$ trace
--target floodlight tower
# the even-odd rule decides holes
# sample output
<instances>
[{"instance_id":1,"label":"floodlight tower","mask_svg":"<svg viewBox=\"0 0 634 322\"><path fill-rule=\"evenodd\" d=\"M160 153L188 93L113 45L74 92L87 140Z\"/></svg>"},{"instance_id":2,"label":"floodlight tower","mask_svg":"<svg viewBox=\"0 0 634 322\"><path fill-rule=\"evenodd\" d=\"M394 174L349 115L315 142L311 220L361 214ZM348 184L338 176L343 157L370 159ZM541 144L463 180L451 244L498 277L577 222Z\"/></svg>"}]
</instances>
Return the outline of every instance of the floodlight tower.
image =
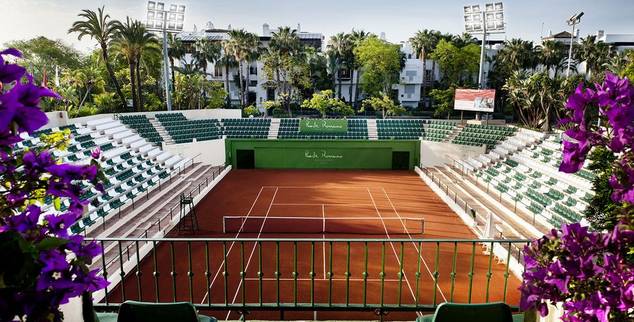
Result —
<instances>
[{"instance_id":1,"label":"floodlight tower","mask_svg":"<svg viewBox=\"0 0 634 322\"><path fill-rule=\"evenodd\" d=\"M567 25L572 26L572 30L569 47L568 60L566 72L566 78L568 78L570 73L572 57L572 52L573 44L575 36L576 29L576 25L580 23L580 18L584 15L584 11L579 13L572 16L567 20Z\"/></svg>"},{"instance_id":2,"label":"floodlight tower","mask_svg":"<svg viewBox=\"0 0 634 322\"><path fill-rule=\"evenodd\" d=\"M480 5L472 5L464 6L464 15L465 31L472 34L481 34L482 36L481 50L479 71L478 78L478 84L481 89L485 87L484 72L485 50L487 34L504 33L505 29L504 16L504 7L502 2L498 2L494 3L486 3L483 11Z\"/></svg>"},{"instance_id":3,"label":"floodlight tower","mask_svg":"<svg viewBox=\"0 0 634 322\"><path fill-rule=\"evenodd\" d=\"M163 68L163 75L167 110L172 111L172 103L170 90L171 88L170 79L168 50L167 37L168 33L174 33L182 31L183 29L185 13L185 5L170 4L168 9L164 2L152 1L148 1L146 26L150 31L162 32Z\"/></svg>"}]
</instances>

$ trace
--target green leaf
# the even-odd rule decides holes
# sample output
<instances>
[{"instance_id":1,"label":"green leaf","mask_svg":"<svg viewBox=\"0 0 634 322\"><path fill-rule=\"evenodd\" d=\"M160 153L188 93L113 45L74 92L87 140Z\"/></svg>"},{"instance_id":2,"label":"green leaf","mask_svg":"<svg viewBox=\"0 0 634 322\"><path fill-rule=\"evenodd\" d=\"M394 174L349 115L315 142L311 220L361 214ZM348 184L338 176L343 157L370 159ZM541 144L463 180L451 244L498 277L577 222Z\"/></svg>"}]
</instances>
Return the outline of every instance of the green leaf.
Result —
<instances>
[{"instance_id":1,"label":"green leaf","mask_svg":"<svg viewBox=\"0 0 634 322\"><path fill-rule=\"evenodd\" d=\"M61 198L54 198L53 201L54 208L58 211L61 209Z\"/></svg>"},{"instance_id":2,"label":"green leaf","mask_svg":"<svg viewBox=\"0 0 634 322\"><path fill-rule=\"evenodd\" d=\"M36 247L39 251L44 251L57 248L64 245L68 243L69 241L65 239L54 237L47 237L37 244Z\"/></svg>"}]
</instances>

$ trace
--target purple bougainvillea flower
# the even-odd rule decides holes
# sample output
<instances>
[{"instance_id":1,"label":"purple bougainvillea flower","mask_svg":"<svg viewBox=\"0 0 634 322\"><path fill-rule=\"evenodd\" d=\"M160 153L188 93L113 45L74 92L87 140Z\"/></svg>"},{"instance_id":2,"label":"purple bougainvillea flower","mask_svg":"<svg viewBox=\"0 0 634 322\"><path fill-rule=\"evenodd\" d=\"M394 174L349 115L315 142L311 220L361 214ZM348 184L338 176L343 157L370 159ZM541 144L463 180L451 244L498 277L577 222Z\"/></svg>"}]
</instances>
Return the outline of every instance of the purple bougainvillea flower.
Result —
<instances>
[{"instance_id":1,"label":"purple bougainvillea flower","mask_svg":"<svg viewBox=\"0 0 634 322\"><path fill-rule=\"evenodd\" d=\"M46 114L39 109L39 104L42 97L46 97L59 98L59 96L50 89L34 85L32 79L29 75L27 83L18 82L11 90L0 96L0 131L9 129L10 124L15 123L17 131L31 133L46 124L48 121Z\"/></svg>"},{"instance_id":2,"label":"purple bougainvillea flower","mask_svg":"<svg viewBox=\"0 0 634 322\"><path fill-rule=\"evenodd\" d=\"M99 159L101 152L100 147L99 149L98 147L94 149L91 153L91 157L94 159Z\"/></svg>"},{"instance_id":3,"label":"purple bougainvillea flower","mask_svg":"<svg viewBox=\"0 0 634 322\"><path fill-rule=\"evenodd\" d=\"M574 173L582 169L587 155L591 147L587 141L583 142L576 143L568 141L563 141L563 152L562 161L559 168L559 171L567 173Z\"/></svg>"},{"instance_id":4,"label":"purple bougainvillea flower","mask_svg":"<svg viewBox=\"0 0 634 322\"><path fill-rule=\"evenodd\" d=\"M67 232L69 227L75 223L81 216L81 213L69 211L63 214L57 214L59 215L51 214L47 215L44 217L46 221L50 232L64 237L68 235Z\"/></svg>"},{"instance_id":5,"label":"purple bougainvillea flower","mask_svg":"<svg viewBox=\"0 0 634 322\"><path fill-rule=\"evenodd\" d=\"M93 180L97 173L97 167L90 165L83 165L61 164L56 164L47 167L46 170L56 177L68 182L74 180Z\"/></svg>"},{"instance_id":6,"label":"purple bougainvillea flower","mask_svg":"<svg viewBox=\"0 0 634 322\"><path fill-rule=\"evenodd\" d=\"M38 222L41 214L41 210L38 206L34 205L29 205L25 211L17 215L11 216L6 219L8 227L13 230L23 233L34 230L38 229Z\"/></svg>"},{"instance_id":7,"label":"purple bougainvillea flower","mask_svg":"<svg viewBox=\"0 0 634 322\"><path fill-rule=\"evenodd\" d=\"M16 64L7 64L4 60L3 55L7 55L17 57L23 57L19 50L12 48L10 48L0 52L0 83L9 83L20 80L25 73L26 69Z\"/></svg>"},{"instance_id":8,"label":"purple bougainvillea flower","mask_svg":"<svg viewBox=\"0 0 634 322\"><path fill-rule=\"evenodd\" d=\"M70 265L66 259L66 253L61 252L57 249L52 249L41 253L39 260L43 264L42 273L55 272L60 272L64 271L68 269Z\"/></svg>"}]
</instances>

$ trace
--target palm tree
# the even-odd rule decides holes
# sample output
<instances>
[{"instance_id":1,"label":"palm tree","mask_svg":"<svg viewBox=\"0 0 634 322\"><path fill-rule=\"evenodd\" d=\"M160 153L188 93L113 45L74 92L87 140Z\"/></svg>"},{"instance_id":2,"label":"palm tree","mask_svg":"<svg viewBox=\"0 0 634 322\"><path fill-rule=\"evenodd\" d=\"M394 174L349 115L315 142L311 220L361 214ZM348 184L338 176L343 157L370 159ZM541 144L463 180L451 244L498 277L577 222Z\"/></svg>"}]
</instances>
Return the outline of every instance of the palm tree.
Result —
<instances>
[{"instance_id":1,"label":"palm tree","mask_svg":"<svg viewBox=\"0 0 634 322\"><path fill-rule=\"evenodd\" d=\"M551 69L554 68L554 74L553 78L556 78L560 67L562 63L567 57L565 49L562 43L550 40L545 42L539 47L537 47L539 63L544 66L546 72L550 74Z\"/></svg>"},{"instance_id":2,"label":"palm tree","mask_svg":"<svg viewBox=\"0 0 634 322\"><path fill-rule=\"evenodd\" d=\"M352 99L352 95L350 95L354 107L357 108L358 106L359 91L360 73L360 66L354 54L354 50L366 39L371 36L371 33L360 30L358 31L353 29L350 35L350 40L352 43L351 55L351 59L353 63L351 64L353 69L352 73L356 75L351 75L351 83L350 90L352 93L352 76L356 76L354 94L354 99Z\"/></svg>"},{"instance_id":3,"label":"palm tree","mask_svg":"<svg viewBox=\"0 0 634 322\"><path fill-rule=\"evenodd\" d=\"M327 54L333 58L335 74L333 74L333 84L337 84L338 87L337 93L340 100L342 96L342 82L340 81L337 83L341 69L344 67L346 60L349 56L352 45L350 40L350 36L344 33L338 33L330 38L329 42L327 46Z\"/></svg>"},{"instance_id":4,"label":"palm tree","mask_svg":"<svg viewBox=\"0 0 634 322\"><path fill-rule=\"evenodd\" d=\"M238 75L240 92L241 102L244 106L245 102L245 88L244 88L242 71L244 64L259 46L259 39L257 35L248 32L243 29L238 30L233 30L229 31L229 39L225 42L224 46L226 54L232 55L234 59L238 62Z\"/></svg>"},{"instance_id":5,"label":"palm tree","mask_svg":"<svg viewBox=\"0 0 634 322\"><path fill-rule=\"evenodd\" d=\"M591 35L583 39L580 44L575 47L574 55L578 62L586 62L586 79L596 75L600 72L603 66L609 62L611 54L611 50L609 46L602 41L596 42L596 36Z\"/></svg>"},{"instance_id":6,"label":"palm tree","mask_svg":"<svg viewBox=\"0 0 634 322\"><path fill-rule=\"evenodd\" d=\"M229 77L230 71L231 68L238 67L238 63L230 53L226 47L226 42L221 43L222 49L222 54L220 58L217 62L218 65L224 68L223 72L225 80L225 89L227 93L226 102L226 107L229 108L231 107L231 97Z\"/></svg>"},{"instance_id":7,"label":"palm tree","mask_svg":"<svg viewBox=\"0 0 634 322\"><path fill-rule=\"evenodd\" d=\"M134 109L138 111L142 111L142 98L140 70L140 66L143 55L150 52L160 51L157 38L153 34L148 31L140 21L132 20L128 16L125 23L118 23L116 26L117 33L112 46L125 58L129 65L131 89Z\"/></svg>"},{"instance_id":8,"label":"palm tree","mask_svg":"<svg viewBox=\"0 0 634 322\"><path fill-rule=\"evenodd\" d=\"M168 55L170 63L171 71L171 76L172 86L175 86L175 68L174 64L175 60L180 61L184 56L186 52L186 49L182 41L172 34L168 34Z\"/></svg>"},{"instance_id":9,"label":"palm tree","mask_svg":"<svg viewBox=\"0 0 634 322\"><path fill-rule=\"evenodd\" d=\"M496 59L498 63L500 62L506 65L511 72L535 67L537 63L536 55L533 46L532 42L519 39L513 39L509 41L506 41L504 47L499 52Z\"/></svg>"},{"instance_id":10,"label":"palm tree","mask_svg":"<svg viewBox=\"0 0 634 322\"><path fill-rule=\"evenodd\" d=\"M435 48L438 41L437 33L432 30L425 29L417 32L414 36L410 38L410 43L417 55L421 60L423 65L423 83L422 88L421 97L425 97L425 91L427 84L425 79L426 67L426 60L427 54L432 52Z\"/></svg>"},{"instance_id":11,"label":"palm tree","mask_svg":"<svg viewBox=\"0 0 634 322\"><path fill-rule=\"evenodd\" d=\"M288 62L299 62L304 59L308 60L308 55L301 44L296 30L287 26L279 28L276 32L272 33L269 49L264 55L265 64L274 71L275 86L278 90L283 104L286 108L290 116L291 114L290 103L293 81L291 74L294 64Z\"/></svg>"},{"instance_id":12,"label":"palm tree","mask_svg":"<svg viewBox=\"0 0 634 322\"><path fill-rule=\"evenodd\" d=\"M109 59L109 44L116 32L116 26L119 22L115 20L110 20L110 16L108 14L104 14L104 7L100 7L95 14L95 12L91 10L83 10L78 16L84 19L83 20L75 21L72 25L68 32L69 33L78 32L78 40L81 40L84 36L88 36L98 42L101 49L101 55L110 79L121 102L124 109L125 107L125 97L117 80Z\"/></svg>"},{"instance_id":13,"label":"palm tree","mask_svg":"<svg viewBox=\"0 0 634 322\"><path fill-rule=\"evenodd\" d=\"M196 41L194 46L195 50L193 56L199 68L203 74L207 74L207 67L209 63L214 63L220 59L221 53L221 46L217 43L205 38Z\"/></svg>"}]
</instances>

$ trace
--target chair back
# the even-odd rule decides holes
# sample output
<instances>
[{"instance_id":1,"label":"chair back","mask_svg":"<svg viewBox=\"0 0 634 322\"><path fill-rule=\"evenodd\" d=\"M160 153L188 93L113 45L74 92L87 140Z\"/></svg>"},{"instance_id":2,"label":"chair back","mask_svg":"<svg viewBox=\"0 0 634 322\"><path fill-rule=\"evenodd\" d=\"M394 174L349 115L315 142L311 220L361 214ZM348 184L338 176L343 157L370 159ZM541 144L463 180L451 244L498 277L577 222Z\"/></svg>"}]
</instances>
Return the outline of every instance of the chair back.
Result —
<instances>
[{"instance_id":1,"label":"chair back","mask_svg":"<svg viewBox=\"0 0 634 322\"><path fill-rule=\"evenodd\" d=\"M130 301L122 303L119 310L117 322L198 322L198 317L194 306L188 302L162 303L154 303Z\"/></svg>"},{"instance_id":2,"label":"chair back","mask_svg":"<svg viewBox=\"0 0 634 322\"><path fill-rule=\"evenodd\" d=\"M472 304L444 303L438 306L434 316L433 322L469 322L473 321L490 322L513 322L512 313L510 308L506 303L498 303Z\"/></svg>"}]
</instances>

